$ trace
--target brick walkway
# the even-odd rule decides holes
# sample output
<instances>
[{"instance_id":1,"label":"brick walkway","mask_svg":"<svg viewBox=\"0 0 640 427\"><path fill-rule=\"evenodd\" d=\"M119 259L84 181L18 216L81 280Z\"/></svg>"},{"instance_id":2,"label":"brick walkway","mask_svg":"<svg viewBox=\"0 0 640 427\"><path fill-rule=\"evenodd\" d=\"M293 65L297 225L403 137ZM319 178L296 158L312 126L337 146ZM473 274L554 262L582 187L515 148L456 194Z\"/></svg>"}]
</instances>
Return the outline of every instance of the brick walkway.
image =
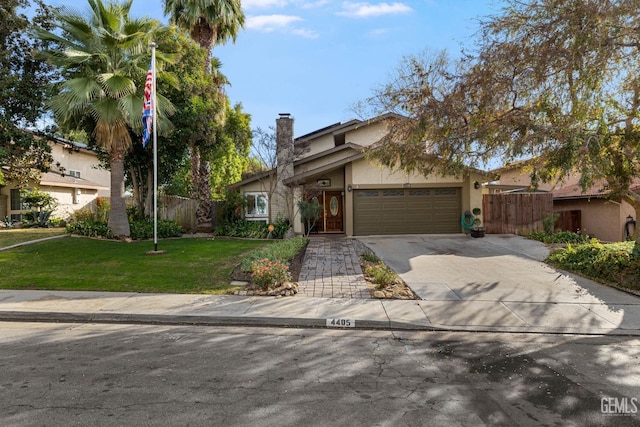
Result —
<instances>
[{"instance_id":1,"label":"brick walkway","mask_svg":"<svg viewBox=\"0 0 640 427\"><path fill-rule=\"evenodd\" d=\"M300 296L334 298L353 298L366 299L371 298L361 268L356 245L360 243L351 239L337 238L312 238L306 250L301 271L298 282L299 287L298 292Z\"/></svg>"}]
</instances>

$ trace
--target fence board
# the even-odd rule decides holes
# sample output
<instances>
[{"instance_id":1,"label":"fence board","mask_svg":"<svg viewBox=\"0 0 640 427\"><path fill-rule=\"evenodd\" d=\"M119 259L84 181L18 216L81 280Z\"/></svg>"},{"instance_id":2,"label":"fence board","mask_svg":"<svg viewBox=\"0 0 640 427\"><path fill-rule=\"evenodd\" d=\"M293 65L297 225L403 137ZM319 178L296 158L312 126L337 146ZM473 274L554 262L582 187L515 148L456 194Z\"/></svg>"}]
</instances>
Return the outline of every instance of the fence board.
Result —
<instances>
[{"instance_id":1,"label":"fence board","mask_svg":"<svg viewBox=\"0 0 640 427\"><path fill-rule=\"evenodd\" d=\"M483 197L483 216L484 220L485 232L491 234L508 234L527 235L536 231L544 231L542 220L544 216L553 212L553 199L550 193L502 193L498 194L485 194Z\"/></svg>"},{"instance_id":2,"label":"fence board","mask_svg":"<svg viewBox=\"0 0 640 427\"><path fill-rule=\"evenodd\" d=\"M158 218L164 220L173 220L185 230L190 231L195 228L196 220L196 213L197 201L193 199L177 196L160 195L158 198Z\"/></svg>"}]
</instances>

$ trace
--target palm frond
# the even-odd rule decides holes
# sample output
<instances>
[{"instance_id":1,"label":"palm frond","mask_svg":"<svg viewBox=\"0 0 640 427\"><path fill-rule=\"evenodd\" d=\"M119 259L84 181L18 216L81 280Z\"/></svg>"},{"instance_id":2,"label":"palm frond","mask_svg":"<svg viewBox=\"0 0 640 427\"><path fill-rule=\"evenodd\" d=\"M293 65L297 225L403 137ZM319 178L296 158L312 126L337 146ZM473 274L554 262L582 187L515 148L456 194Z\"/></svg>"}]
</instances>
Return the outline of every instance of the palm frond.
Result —
<instances>
[{"instance_id":1,"label":"palm frond","mask_svg":"<svg viewBox=\"0 0 640 427\"><path fill-rule=\"evenodd\" d=\"M97 76L97 79L106 95L108 97L116 99L135 93L136 87L134 83L131 79L124 76L113 73L102 73Z\"/></svg>"}]
</instances>

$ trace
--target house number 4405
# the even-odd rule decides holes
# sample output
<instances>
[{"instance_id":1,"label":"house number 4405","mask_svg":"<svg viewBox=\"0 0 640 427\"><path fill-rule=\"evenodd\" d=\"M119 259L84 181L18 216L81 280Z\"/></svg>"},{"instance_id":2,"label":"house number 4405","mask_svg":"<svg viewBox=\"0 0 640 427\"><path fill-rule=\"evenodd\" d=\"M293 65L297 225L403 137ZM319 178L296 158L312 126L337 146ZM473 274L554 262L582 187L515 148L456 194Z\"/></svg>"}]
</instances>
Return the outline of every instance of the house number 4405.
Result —
<instances>
[{"instance_id":1,"label":"house number 4405","mask_svg":"<svg viewBox=\"0 0 640 427\"><path fill-rule=\"evenodd\" d=\"M350 328L354 328L355 326L355 320L353 319L326 319L326 326L329 327Z\"/></svg>"}]
</instances>

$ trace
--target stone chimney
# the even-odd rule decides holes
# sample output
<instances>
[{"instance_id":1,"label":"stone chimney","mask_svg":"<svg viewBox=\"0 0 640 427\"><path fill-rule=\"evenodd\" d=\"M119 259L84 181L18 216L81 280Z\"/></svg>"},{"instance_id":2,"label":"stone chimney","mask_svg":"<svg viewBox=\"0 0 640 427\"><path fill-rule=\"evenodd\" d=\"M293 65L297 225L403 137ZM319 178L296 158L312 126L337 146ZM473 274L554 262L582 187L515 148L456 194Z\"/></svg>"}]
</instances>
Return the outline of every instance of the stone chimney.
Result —
<instances>
[{"instance_id":1,"label":"stone chimney","mask_svg":"<svg viewBox=\"0 0 640 427\"><path fill-rule=\"evenodd\" d=\"M274 199L271 204L272 208L271 221L274 221L278 214L280 214L288 218L293 219L293 200L292 189L284 184L285 179L293 177L294 173L294 121L289 113L280 113L279 117L276 121L276 157L277 165L276 169L277 173L276 184L276 188L273 197Z\"/></svg>"}]
</instances>

